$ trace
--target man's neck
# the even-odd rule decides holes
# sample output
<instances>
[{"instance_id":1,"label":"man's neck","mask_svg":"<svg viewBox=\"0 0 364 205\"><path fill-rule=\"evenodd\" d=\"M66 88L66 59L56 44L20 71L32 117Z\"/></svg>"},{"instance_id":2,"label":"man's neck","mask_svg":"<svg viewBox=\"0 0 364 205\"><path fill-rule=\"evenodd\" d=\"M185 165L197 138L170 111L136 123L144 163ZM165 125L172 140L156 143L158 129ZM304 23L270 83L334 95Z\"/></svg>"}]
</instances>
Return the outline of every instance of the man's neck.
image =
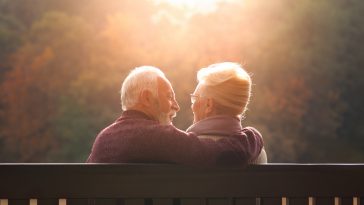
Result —
<instances>
[{"instance_id":1,"label":"man's neck","mask_svg":"<svg viewBox=\"0 0 364 205\"><path fill-rule=\"evenodd\" d=\"M159 119L155 119L154 114L153 116L152 112L148 111L149 110L141 106L137 105L136 105L132 107L127 110L133 110L141 112L148 116L150 118L154 120L158 120Z\"/></svg>"}]
</instances>

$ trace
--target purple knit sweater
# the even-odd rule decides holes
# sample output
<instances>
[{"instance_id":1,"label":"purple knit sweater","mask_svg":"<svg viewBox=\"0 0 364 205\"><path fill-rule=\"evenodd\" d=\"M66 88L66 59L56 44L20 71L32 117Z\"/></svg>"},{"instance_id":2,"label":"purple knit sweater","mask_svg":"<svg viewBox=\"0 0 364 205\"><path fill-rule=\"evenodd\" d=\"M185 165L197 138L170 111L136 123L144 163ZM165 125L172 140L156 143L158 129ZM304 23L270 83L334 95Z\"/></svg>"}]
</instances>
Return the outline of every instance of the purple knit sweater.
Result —
<instances>
[{"instance_id":1,"label":"purple knit sweater","mask_svg":"<svg viewBox=\"0 0 364 205\"><path fill-rule=\"evenodd\" d=\"M93 145L91 153L87 160L87 163L172 163L188 165L207 166L236 165L242 166L247 164L258 156L262 148L263 144L261 135L253 128L244 128L238 133L228 136L216 141L209 139L198 139L195 133L187 133L178 129L172 125L161 125L156 121L151 119L143 113L138 111L131 110L124 111L120 118L99 133Z\"/></svg>"}]
</instances>

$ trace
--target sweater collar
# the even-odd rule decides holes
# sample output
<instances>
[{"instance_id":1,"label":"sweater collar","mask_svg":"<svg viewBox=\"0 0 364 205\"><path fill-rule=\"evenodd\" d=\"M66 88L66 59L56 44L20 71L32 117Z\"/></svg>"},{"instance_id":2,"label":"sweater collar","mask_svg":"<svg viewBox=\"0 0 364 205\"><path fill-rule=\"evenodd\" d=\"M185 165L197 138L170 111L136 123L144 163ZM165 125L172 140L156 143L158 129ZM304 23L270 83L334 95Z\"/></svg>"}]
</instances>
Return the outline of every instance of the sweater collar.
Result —
<instances>
[{"instance_id":1,"label":"sweater collar","mask_svg":"<svg viewBox=\"0 0 364 205\"><path fill-rule=\"evenodd\" d=\"M241 122L239 118L225 115L219 115L207 118L206 118L190 126L187 130L187 132L193 132L197 134L198 135L212 135L229 136L237 133L241 131L242 129Z\"/></svg>"},{"instance_id":2,"label":"sweater collar","mask_svg":"<svg viewBox=\"0 0 364 205\"><path fill-rule=\"evenodd\" d=\"M127 118L140 119L150 120L157 121L153 119L144 113L140 111L136 110L127 110L123 112L121 116L118 120L118 121L122 119L129 119Z\"/></svg>"}]
</instances>

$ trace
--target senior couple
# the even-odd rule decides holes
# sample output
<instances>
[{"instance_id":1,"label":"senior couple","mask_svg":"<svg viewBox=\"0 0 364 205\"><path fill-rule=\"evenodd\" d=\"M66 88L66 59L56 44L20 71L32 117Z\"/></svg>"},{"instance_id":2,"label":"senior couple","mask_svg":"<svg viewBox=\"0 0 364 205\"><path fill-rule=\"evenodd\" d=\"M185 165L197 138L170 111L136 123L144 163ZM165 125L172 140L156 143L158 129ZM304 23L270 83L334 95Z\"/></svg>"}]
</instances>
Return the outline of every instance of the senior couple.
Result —
<instances>
[{"instance_id":1,"label":"senior couple","mask_svg":"<svg viewBox=\"0 0 364 205\"><path fill-rule=\"evenodd\" d=\"M251 93L251 78L239 64L227 62L210 65L197 72L198 84L194 92L191 96L191 106L194 116L194 123L185 131L176 128L171 122L180 108L175 98L175 94L171 84L162 71L155 67L149 66L138 67L131 71L122 84L121 93L121 102L123 111L120 117L113 123L100 132L96 138L87 161L89 163L169 163L200 166L220 166L231 165L242 166L252 163L266 163L267 159L261 134L253 127L242 127L241 122L242 117L247 108Z\"/></svg>"}]
</instances>

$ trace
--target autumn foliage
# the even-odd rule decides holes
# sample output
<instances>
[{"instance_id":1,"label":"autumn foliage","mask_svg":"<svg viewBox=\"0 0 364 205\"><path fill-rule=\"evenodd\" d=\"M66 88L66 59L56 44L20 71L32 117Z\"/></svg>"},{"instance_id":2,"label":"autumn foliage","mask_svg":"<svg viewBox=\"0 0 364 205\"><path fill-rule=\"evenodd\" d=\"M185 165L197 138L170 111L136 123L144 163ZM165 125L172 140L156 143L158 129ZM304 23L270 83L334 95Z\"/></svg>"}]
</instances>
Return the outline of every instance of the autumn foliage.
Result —
<instances>
[{"instance_id":1,"label":"autumn foliage","mask_svg":"<svg viewBox=\"0 0 364 205\"><path fill-rule=\"evenodd\" d=\"M108 1L86 0L74 1L38 0L27 6L18 1L5 0L0 3L0 162L84 162L89 152L94 138L99 131L116 119L121 112L119 92L122 80L132 68L142 65L153 65L161 68L173 84L181 110L173 123L181 129L186 129L192 121L189 96L196 84L196 71L210 64L225 61L239 62L253 75L253 96L242 125L256 126L263 134L270 162L362 162L364 158L364 142L362 129L364 97L359 93L363 87L364 49L359 44L364 33L364 27L361 21L364 10L364 4L359 1L345 1L334 0L293 2L288 0L262 1L221 1L216 10L204 13L196 12L186 16L186 10L165 3L159 4L151 0L112 0Z\"/></svg>"}]
</instances>

